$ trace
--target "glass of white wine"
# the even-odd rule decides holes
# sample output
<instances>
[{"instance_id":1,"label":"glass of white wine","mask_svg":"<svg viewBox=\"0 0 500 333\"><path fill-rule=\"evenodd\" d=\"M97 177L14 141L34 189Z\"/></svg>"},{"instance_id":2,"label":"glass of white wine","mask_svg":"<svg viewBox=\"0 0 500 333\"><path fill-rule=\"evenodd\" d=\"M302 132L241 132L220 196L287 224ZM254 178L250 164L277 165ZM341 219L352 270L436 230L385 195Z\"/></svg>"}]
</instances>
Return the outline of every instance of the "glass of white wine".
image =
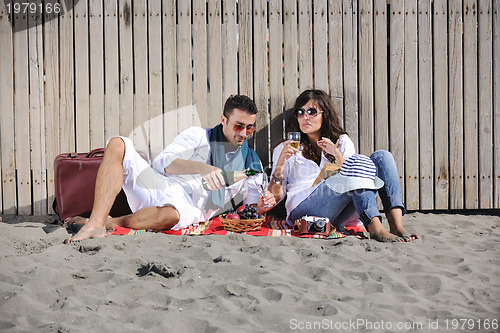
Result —
<instances>
[{"instance_id":1,"label":"glass of white wine","mask_svg":"<svg viewBox=\"0 0 500 333\"><path fill-rule=\"evenodd\" d=\"M287 135L287 140L290 140L290 146L295 148L298 149L299 149L300 146L301 132L288 132ZM297 157L295 154L294 159L296 165L297 163Z\"/></svg>"}]
</instances>

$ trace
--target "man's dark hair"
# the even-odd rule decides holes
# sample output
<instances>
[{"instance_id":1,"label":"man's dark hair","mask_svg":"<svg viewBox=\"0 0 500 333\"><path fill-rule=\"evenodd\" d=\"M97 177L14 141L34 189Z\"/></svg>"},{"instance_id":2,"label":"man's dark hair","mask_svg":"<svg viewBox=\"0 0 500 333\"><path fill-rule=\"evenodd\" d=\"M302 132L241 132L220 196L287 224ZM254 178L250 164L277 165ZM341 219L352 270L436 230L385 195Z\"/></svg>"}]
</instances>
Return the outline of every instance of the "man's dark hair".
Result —
<instances>
[{"instance_id":1,"label":"man's dark hair","mask_svg":"<svg viewBox=\"0 0 500 333\"><path fill-rule=\"evenodd\" d=\"M247 96L243 95L232 95L225 101L223 112L224 116L228 118L232 113L234 109L239 109L246 112L250 114L257 114L258 110L255 104L252 99Z\"/></svg>"}]
</instances>

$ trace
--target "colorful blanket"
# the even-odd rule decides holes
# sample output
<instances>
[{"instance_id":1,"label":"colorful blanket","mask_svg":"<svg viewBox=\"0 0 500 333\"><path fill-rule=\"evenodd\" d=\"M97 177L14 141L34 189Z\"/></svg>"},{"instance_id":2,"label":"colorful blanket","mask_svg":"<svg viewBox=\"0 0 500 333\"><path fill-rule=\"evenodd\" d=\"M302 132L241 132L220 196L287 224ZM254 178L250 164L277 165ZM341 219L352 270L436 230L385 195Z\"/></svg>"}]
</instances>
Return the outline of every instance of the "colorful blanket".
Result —
<instances>
[{"instance_id":1,"label":"colorful blanket","mask_svg":"<svg viewBox=\"0 0 500 333\"><path fill-rule=\"evenodd\" d=\"M244 234L255 236L290 236L308 238L322 238L331 239L342 238L347 235L334 229L327 236L321 235L301 235L289 228L284 220L279 220L268 216L259 231L245 232ZM236 232L231 232L224 229L218 217L198 225L179 230L171 230L161 231L161 233L174 235L207 235L211 234L224 235L233 234ZM155 232L160 233L159 231L151 230L149 229L137 230L121 227L117 227L110 235L135 235L147 232ZM356 234L358 230L346 227L346 231L352 234Z\"/></svg>"}]
</instances>

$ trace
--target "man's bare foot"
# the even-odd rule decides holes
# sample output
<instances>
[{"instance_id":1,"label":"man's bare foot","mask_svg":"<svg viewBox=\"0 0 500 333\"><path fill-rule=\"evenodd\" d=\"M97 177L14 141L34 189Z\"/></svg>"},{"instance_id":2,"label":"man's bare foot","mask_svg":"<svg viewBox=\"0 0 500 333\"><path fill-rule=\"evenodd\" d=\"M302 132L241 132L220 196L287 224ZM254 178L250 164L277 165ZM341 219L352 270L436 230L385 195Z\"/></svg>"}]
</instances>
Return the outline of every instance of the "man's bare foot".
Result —
<instances>
[{"instance_id":1,"label":"man's bare foot","mask_svg":"<svg viewBox=\"0 0 500 333\"><path fill-rule=\"evenodd\" d=\"M74 216L76 217L69 217L64 220L64 224L66 225L67 224L74 223L83 224L87 223L89 219L84 217L78 216Z\"/></svg>"},{"instance_id":2,"label":"man's bare foot","mask_svg":"<svg viewBox=\"0 0 500 333\"><path fill-rule=\"evenodd\" d=\"M77 241L85 239L89 239L106 237L109 235L104 227L96 227L90 224L85 224L75 235L65 240L64 243L67 244L74 241Z\"/></svg>"}]
</instances>

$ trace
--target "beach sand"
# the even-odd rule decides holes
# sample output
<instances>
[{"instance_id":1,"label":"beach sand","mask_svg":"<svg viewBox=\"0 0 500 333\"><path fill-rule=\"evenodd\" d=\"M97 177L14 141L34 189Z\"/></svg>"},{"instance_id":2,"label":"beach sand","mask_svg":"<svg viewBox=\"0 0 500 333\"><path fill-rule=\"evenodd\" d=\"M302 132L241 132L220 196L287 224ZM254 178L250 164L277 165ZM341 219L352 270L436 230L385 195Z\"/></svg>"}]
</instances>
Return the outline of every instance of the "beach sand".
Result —
<instances>
[{"instance_id":1,"label":"beach sand","mask_svg":"<svg viewBox=\"0 0 500 333\"><path fill-rule=\"evenodd\" d=\"M389 244L349 237L331 240L239 235L180 236L148 233L138 235L114 236L64 245L63 240L69 236L65 229L51 224L52 217L1 216L0 228L0 332L132 332L142 330L150 332L392 332L442 332L499 331L500 309L500 217L490 213L461 214L409 213L404 218L406 227L422 236L415 242Z\"/></svg>"}]
</instances>

